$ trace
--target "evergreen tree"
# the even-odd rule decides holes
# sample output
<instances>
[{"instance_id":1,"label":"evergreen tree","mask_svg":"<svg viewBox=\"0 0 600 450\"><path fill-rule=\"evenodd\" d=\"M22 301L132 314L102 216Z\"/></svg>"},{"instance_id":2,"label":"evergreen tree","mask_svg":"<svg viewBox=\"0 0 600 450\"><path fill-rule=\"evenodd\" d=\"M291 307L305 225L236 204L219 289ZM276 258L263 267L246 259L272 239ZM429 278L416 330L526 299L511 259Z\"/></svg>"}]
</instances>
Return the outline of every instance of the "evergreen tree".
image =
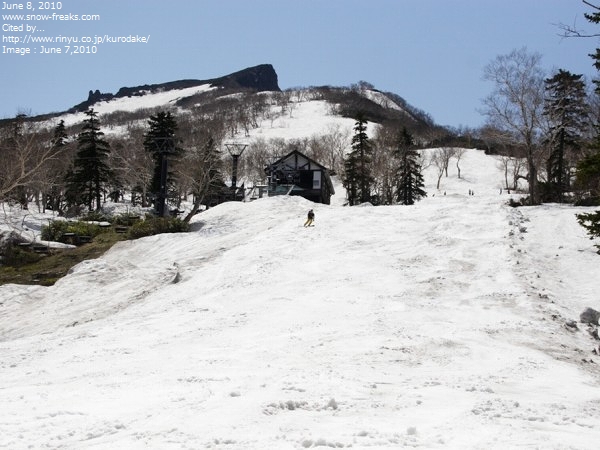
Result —
<instances>
[{"instance_id":1,"label":"evergreen tree","mask_svg":"<svg viewBox=\"0 0 600 450\"><path fill-rule=\"evenodd\" d=\"M570 187L570 170L579 152L583 135L587 126L588 108L586 99L585 84L581 75L576 75L561 69L554 76L545 80L546 98L544 108L544 113L548 118L550 124L549 135L547 140L552 149L547 164L548 180L550 188L550 200L562 202L564 198L564 194Z\"/></svg>"},{"instance_id":2,"label":"evergreen tree","mask_svg":"<svg viewBox=\"0 0 600 450\"><path fill-rule=\"evenodd\" d=\"M78 150L74 162L73 169L68 176L68 190L71 201L79 204L83 203L92 212L95 203L95 209L99 210L101 206L102 193L106 184L113 179L112 172L107 162L110 151L109 143L103 139L104 133L100 131L99 121L96 113L92 108L85 112L87 118L83 123L83 128L78 137Z\"/></svg>"},{"instance_id":3,"label":"evergreen tree","mask_svg":"<svg viewBox=\"0 0 600 450\"><path fill-rule=\"evenodd\" d=\"M600 200L600 152L593 153L580 161L577 167L576 178L576 186L578 190L585 191L585 196L591 197L593 203L597 204ZM589 198L587 203L590 203Z\"/></svg>"},{"instance_id":4,"label":"evergreen tree","mask_svg":"<svg viewBox=\"0 0 600 450\"><path fill-rule=\"evenodd\" d=\"M372 147L366 132L367 122L363 115L359 115L356 120L354 128L355 135L352 138L352 150L344 162L345 172L343 183L347 191L348 201L350 206L371 201L371 191L374 180L371 170L372 154Z\"/></svg>"},{"instance_id":5,"label":"evergreen tree","mask_svg":"<svg viewBox=\"0 0 600 450\"><path fill-rule=\"evenodd\" d=\"M600 152L595 155L592 155L582 162L578 168L578 177L588 178L588 182L595 178L597 183L600 165ZM578 222L587 230L591 237L600 237L600 210L593 213L577 215ZM584 14L587 20L592 23L600 24L600 10L590 14ZM595 53L590 55L594 61L593 66L600 71L600 48L596 48ZM596 92L600 94L600 80L593 80L596 85Z\"/></svg>"},{"instance_id":6,"label":"evergreen tree","mask_svg":"<svg viewBox=\"0 0 600 450\"><path fill-rule=\"evenodd\" d=\"M154 171L150 187L150 192L154 193L155 205L158 206L157 201L162 194L163 188L167 192L173 187L175 179L173 172L168 172L165 174L167 179L165 186L161 186L161 179L163 176L163 169L166 165L168 160L176 160L184 151L176 146L176 133L178 128L176 120L171 112L158 112L157 114L150 117L148 121L149 129L144 138L144 147L146 151L150 153L155 163L154 167Z\"/></svg>"},{"instance_id":7,"label":"evergreen tree","mask_svg":"<svg viewBox=\"0 0 600 450\"><path fill-rule=\"evenodd\" d=\"M64 120L61 120L57 125L54 130L53 138L51 142L52 146L57 149L63 149L66 145L67 139L67 135Z\"/></svg>"},{"instance_id":8,"label":"evergreen tree","mask_svg":"<svg viewBox=\"0 0 600 450\"><path fill-rule=\"evenodd\" d=\"M354 154L350 153L344 160L344 176L342 182L346 190L348 203L351 207L352 206L359 203L358 192L358 178L357 161Z\"/></svg>"},{"instance_id":9,"label":"evergreen tree","mask_svg":"<svg viewBox=\"0 0 600 450\"><path fill-rule=\"evenodd\" d=\"M52 161L52 166L48 172L48 181L50 185L49 189L44 194L44 209L48 203L54 211L61 209L60 206L62 180L64 180L64 165L62 171L55 162L57 161ZM51 146L55 155L63 157L67 147L67 141L68 137L64 120L61 120L54 129L54 133L51 142Z\"/></svg>"},{"instance_id":10,"label":"evergreen tree","mask_svg":"<svg viewBox=\"0 0 600 450\"><path fill-rule=\"evenodd\" d=\"M418 161L418 155L414 148L414 143L411 134L404 128L399 138L398 146L394 156L398 160L397 177L396 198L397 202L406 205L411 205L426 195L424 189L424 181L421 171L421 167Z\"/></svg>"},{"instance_id":11,"label":"evergreen tree","mask_svg":"<svg viewBox=\"0 0 600 450\"><path fill-rule=\"evenodd\" d=\"M588 213L576 214L577 220L580 225L586 229L590 239L599 238L600 236L600 211L594 211L596 212ZM600 255L600 244L594 245L599 249L598 252Z\"/></svg>"},{"instance_id":12,"label":"evergreen tree","mask_svg":"<svg viewBox=\"0 0 600 450\"><path fill-rule=\"evenodd\" d=\"M591 23L600 24L600 10L596 7L590 4L587 5L594 7L598 11L591 13L584 13L584 17ZM600 71L600 48L596 48L594 53L589 55L593 60L593 65L596 69L596 70ZM592 81L596 86L596 92L600 92L600 80L597 79Z\"/></svg>"}]
</instances>

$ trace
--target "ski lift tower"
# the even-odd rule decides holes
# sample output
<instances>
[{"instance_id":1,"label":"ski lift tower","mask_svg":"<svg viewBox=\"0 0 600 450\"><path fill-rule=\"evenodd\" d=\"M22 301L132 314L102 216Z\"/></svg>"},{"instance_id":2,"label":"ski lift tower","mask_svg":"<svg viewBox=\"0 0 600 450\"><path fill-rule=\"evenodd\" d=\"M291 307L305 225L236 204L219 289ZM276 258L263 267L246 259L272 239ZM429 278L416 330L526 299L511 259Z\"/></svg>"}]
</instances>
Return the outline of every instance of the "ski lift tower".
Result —
<instances>
[{"instance_id":1,"label":"ski lift tower","mask_svg":"<svg viewBox=\"0 0 600 450\"><path fill-rule=\"evenodd\" d=\"M237 180L237 169L239 157L240 157L248 145L249 144L237 143L225 143L225 146L232 157L232 179L231 186L232 194L234 199L236 198Z\"/></svg>"}]
</instances>

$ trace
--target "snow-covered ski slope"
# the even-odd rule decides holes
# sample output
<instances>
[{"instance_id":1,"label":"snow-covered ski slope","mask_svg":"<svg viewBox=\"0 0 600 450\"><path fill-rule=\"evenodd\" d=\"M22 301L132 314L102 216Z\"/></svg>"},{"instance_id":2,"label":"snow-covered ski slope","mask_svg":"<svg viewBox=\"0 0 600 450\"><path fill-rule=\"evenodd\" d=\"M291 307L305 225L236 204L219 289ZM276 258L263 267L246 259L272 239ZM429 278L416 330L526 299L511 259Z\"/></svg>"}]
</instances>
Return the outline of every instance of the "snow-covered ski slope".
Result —
<instances>
[{"instance_id":1,"label":"snow-covered ski slope","mask_svg":"<svg viewBox=\"0 0 600 450\"><path fill-rule=\"evenodd\" d=\"M100 259L83 263L52 287L0 286L0 449L259 449L348 448L359 449L597 449L600 441L600 358L590 352L597 345L581 323L575 333L563 325L589 306L599 309L600 263L592 243L575 221L574 214L585 209L554 205L515 209L505 206L508 194L499 194L501 175L493 158L469 149L461 162L463 180L452 169L437 192L433 173L427 172L428 198L411 207L342 207L339 196L330 206L312 204L298 197L267 198L250 203L226 203L196 216L192 233L156 236L118 245ZM316 209L315 228L302 227L308 208Z\"/></svg>"}]
</instances>

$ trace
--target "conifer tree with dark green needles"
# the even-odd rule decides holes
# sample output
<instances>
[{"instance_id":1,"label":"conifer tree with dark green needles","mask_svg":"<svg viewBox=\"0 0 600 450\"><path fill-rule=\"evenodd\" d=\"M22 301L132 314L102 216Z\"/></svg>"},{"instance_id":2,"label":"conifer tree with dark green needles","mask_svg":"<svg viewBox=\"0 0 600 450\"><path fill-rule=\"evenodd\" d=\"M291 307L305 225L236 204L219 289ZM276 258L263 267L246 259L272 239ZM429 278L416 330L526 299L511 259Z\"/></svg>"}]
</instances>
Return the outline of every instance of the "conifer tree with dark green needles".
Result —
<instances>
[{"instance_id":1,"label":"conifer tree with dark green needles","mask_svg":"<svg viewBox=\"0 0 600 450\"><path fill-rule=\"evenodd\" d=\"M84 120L82 130L78 137L78 150L73 164L73 168L68 177L68 196L70 203L83 204L87 206L90 211L96 210L100 210L102 205L102 195L106 187L113 179L113 173L108 164L110 149L109 143L103 138L104 134L100 129L100 124L97 114L93 109L89 109L85 114L88 118Z\"/></svg>"},{"instance_id":2,"label":"conifer tree with dark green needles","mask_svg":"<svg viewBox=\"0 0 600 450\"><path fill-rule=\"evenodd\" d=\"M396 173L397 184L396 189L396 201L401 204L406 205L412 205L426 195L424 188L424 182L418 158L418 154L414 147L414 143L412 135L404 127L399 137L397 148L394 153L394 156L398 162Z\"/></svg>"},{"instance_id":3,"label":"conifer tree with dark green needles","mask_svg":"<svg viewBox=\"0 0 600 450\"><path fill-rule=\"evenodd\" d=\"M177 122L175 116L170 112L161 111L154 115L150 116L148 121L149 129L145 135L144 142L144 147L147 152L150 153L155 163L151 185L149 190L154 194L155 201L161 190L161 174L163 163L165 158L172 162L180 158L183 153L183 149L178 147L176 135L178 128ZM175 175L173 171L169 170L167 174L167 191L172 190L175 182Z\"/></svg>"},{"instance_id":4,"label":"conifer tree with dark green needles","mask_svg":"<svg viewBox=\"0 0 600 450\"><path fill-rule=\"evenodd\" d=\"M344 172L343 184L347 191L348 202L350 206L371 201L371 193L374 180L371 167L372 159L372 147L367 132L367 121L363 115L359 114L356 119L354 130L354 134L351 142L352 150L348 155L344 162L345 174Z\"/></svg>"},{"instance_id":5,"label":"conifer tree with dark green needles","mask_svg":"<svg viewBox=\"0 0 600 450\"><path fill-rule=\"evenodd\" d=\"M569 190L571 185L570 178L571 168L575 166L580 155L584 133L588 127L588 110L587 97L583 75L576 75L561 69L552 77L544 80L546 93L544 109L544 114L548 119L550 127L547 142L551 149L547 164L549 192L546 200L564 202L564 194Z\"/></svg>"}]
</instances>

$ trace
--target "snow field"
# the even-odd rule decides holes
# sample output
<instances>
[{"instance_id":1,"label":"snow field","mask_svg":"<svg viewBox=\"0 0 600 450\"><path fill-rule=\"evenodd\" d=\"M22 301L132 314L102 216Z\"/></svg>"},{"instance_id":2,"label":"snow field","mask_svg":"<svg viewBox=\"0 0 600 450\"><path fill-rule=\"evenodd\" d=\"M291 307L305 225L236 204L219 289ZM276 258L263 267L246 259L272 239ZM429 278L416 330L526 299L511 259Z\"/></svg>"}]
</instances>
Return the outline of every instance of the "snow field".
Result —
<instances>
[{"instance_id":1,"label":"snow field","mask_svg":"<svg viewBox=\"0 0 600 450\"><path fill-rule=\"evenodd\" d=\"M595 449L600 437L600 379L597 367L589 362L593 342L584 329L574 334L562 325L595 301L599 277L596 251L574 221L574 208L548 206L514 209L504 206L508 196L498 194L500 177L494 159L472 149L464 156L463 179L444 178L438 193L430 171L426 178L429 197L413 206L355 207L316 205L297 197L266 198L250 203L226 203L196 216L192 233L158 236L119 244L99 260L87 261L51 288L0 286L0 398L0 448L34 448L220 449L385 448L504 449L508 448ZM316 209L315 227L302 227L309 208Z\"/></svg>"}]
</instances>

